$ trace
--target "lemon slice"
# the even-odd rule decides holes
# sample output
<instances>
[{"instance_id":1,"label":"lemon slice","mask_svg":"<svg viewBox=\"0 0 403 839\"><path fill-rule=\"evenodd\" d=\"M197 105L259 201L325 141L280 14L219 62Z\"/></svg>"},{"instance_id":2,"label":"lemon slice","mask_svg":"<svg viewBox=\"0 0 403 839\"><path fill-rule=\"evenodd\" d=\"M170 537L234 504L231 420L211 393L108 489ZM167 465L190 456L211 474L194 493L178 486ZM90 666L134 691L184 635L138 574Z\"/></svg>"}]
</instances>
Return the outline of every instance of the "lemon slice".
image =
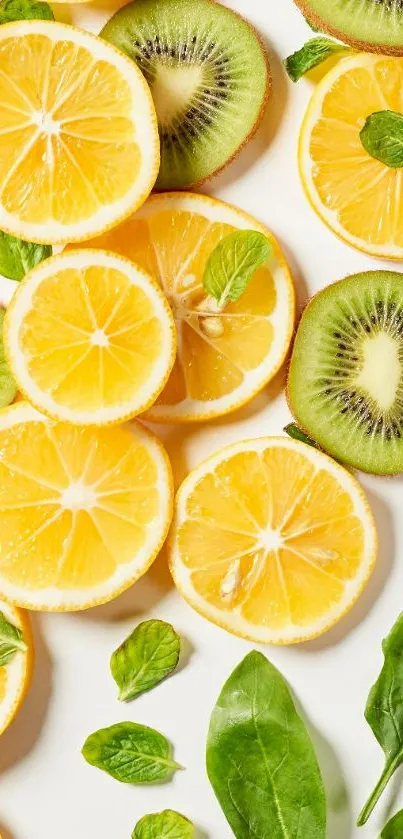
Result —
<instances>
[{"instance_id":1,"label":"lemon slice","mask_svg":"<svg viewBox=\"0 0 403 839\"><path fill-rule=\"evenodd\" d=\"M140 205L151 191L159 170L159 142L156 117L148 85L135 63L104 40L78 28L52 21L23 20L3 25L0 29L0 228L29 241L50 243L75 241L95 235L117 223Z\"/></svg>"},{"instance_id":2,"label":"lemon slice","mask_svg":"<svg viewBox=\"0 0 403 839\"><path fill-rule=\"evenodd\" d=\"M31 680L33 664L33 646L31 630L28 616L22 611L1 600L0 601L0 611L11 625L21 631L22 635L21 649L17 650L11 659L4 665L0 667L0 734L6 730L18 712L26 696Z\"/></svg>"},{"instance_id":3,"label":"lemon slice","mask_svg":"<svg viewBox=\"0 0 403 839\"><path fill-rule=\"evenodd\" d=\"M172 481L169 461L160 442L138 423L103 429L77 427L48 420L25 402L19 402L0 412L0 509L2 524L0 535L0 593L10 602L31 609L55 611L67 611L87 608L112 599L136 581L148 568L164 542L172 515Z\"/></svg>"},{"instance_id":4,"label":"lemon slice","mask_svg":"<svg viewBox=\"0 0 403 839\"><path fill-rule=\"evenodd\" d=\"M234 207L206 196L188 193L167 193L151 197L135 216L105 235L86 244L90 247L104 247L129 257L159 281L169 301L175 317L178 335L178 350L176 363L165 388L147 415L153 421L183 422L204 420L226 414L251 400L273 377L284 361L291 341L295 315L295 294L289 270L280 248L270 231L251 216ZM203 272L210 254L222 239L237 229L252 229L263 233L272 245L269 263L256 271L247 289L237 302L229 303L219 317L205 308L206 295L202 285Z\"/></svg>"},{"instance_id":5,"label":"lemon slice","mask_svg":"<svg viewBox=\"0 0 403 839\"><path fill-rule=\"evenodd\" d=\"M107 252L86 250L65 252L42 263L20 284L7 311L4 323L4 343L9 362L20 389L39 410L55 418L81 425L117 423L144 411L154 402L167 380L175 359L176 341L175 326L169 305L157 284L143 271L127 260Z\"/></svg>"},{"instance_id":6,"label":"lemon slice","mask_svg":"<svg viewBox=\"0 0 403 839\"><path fill-rule=\"evenodd\" d=\"M304 641L323 633L339 620L352 606L365 586L376 559L377 539L374 521L364 493L356 480L344 469L315 448L284 438L262 438L232 445L205 461L186 478L178 493L170 547L170 564L175 583L183 596L202 615L236 635L258 642L283 644Z\"/></svg>"}]
</instances>

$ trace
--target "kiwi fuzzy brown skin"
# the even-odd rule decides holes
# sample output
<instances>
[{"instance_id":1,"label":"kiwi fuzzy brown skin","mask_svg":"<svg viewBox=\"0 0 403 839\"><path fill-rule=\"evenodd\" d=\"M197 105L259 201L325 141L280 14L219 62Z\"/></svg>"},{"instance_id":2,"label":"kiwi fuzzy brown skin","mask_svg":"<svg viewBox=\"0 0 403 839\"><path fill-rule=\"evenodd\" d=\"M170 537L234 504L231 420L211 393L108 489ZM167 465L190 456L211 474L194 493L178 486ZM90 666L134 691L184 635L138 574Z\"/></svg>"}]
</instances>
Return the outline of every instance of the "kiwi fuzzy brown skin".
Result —
<instances>
[{"instance_id":1,"label":"kiwi fuzzy brown skin","mask_svg":"<svg viewBox=\"0 0 403 839\"><path fill-rule=\"evenodd\" d=\"M395 47L385 44L379 44L352 38L325 22L314 12L310 8L307 0L294 0L295 4L299 7L307 21L322 32L327 34L349 45L358 51L370 52L382 55L399 56L403 56L403 42L401 47Z\"/></svg>"}]
</instances>

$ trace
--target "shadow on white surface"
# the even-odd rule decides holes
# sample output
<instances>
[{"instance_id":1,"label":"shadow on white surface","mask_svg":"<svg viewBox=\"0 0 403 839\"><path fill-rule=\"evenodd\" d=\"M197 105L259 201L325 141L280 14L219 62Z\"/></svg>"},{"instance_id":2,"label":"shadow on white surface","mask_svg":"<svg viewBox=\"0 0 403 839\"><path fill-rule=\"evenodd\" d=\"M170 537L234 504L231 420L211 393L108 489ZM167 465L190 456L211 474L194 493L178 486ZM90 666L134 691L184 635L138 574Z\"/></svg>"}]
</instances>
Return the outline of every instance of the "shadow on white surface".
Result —
<instances>
[{"instance_id":1,"label":"shadow on white surface","mask_svg":"<svg viewBox=\"0 0 403 839\"><path fill-rule=\"evenodd\" d=\"M0 763L0 774L13 766L31 752L39 738L44 725L52 690L52 661L41 631L39 615L32 615L31 620L34 639L35 656L33 680L27 697L18 715L15 720L1 738ZM8 839L7 831L0 829L3 839Z\"/></svg>"},{"instance_id":2,"label":"shadow on white surface","mask_svg":"<svg viewBox=\"0 0 403 839\"><path fill-rule=\"evenodd\" d=\"M366 491L376 522L379 539L379 546L378 559L373 573L364 591L348 615L343 619L331 630L319 638L301 645L299 649L302 653L320 651L338 644L342 642L347 635L359 625L370 611L383 590L391 573L395 554L395 536L393 526L393 518L390 509L383 500L366 487Z\"/></svg>"}]
</instances>

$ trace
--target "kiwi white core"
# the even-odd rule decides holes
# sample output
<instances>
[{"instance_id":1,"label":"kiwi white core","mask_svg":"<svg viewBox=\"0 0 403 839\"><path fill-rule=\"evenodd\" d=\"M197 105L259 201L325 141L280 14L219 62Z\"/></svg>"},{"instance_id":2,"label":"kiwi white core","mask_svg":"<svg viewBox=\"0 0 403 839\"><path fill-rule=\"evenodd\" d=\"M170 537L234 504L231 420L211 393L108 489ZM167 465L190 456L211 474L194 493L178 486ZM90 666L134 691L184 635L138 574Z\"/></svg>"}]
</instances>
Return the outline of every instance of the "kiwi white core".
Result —
<instances>
[{"instance_id":1,"label":"kiwi white core","mask_svg":"<svg viewBox=\"0 0 403 839\"><path fill-rule=\"evenodd\" d=\"M403 371L399 358L399 346L395 339L386 333L382 331L365 339L362 346L363 366L356 380L356 384L362 387L373 399L378 405L380 409L387 411L392 407L395 401ZM388 371L386 377L384 371Z\"/></svg>"},{"instance_id":2,"label":"kiwi white core","mask_svg":"<svg viewBox=\"0 0 403 839\"><path fill-rule=\"evenodd\" d=\"M190 65L179 68L166 65L158 65L156 69L155 78L151 86L154 103L160 126L169 126L186 111L202 81L203 72L201 66Z\"/></svg>"}]
</instances>

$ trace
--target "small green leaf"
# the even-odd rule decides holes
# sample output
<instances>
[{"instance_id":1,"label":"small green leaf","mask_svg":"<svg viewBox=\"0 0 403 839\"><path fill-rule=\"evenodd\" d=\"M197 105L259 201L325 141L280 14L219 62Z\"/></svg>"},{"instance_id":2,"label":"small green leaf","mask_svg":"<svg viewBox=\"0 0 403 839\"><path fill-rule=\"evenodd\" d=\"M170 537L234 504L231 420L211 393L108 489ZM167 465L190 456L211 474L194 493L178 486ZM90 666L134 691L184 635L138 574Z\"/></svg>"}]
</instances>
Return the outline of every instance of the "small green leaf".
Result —
<instances>
[{"instance_id":1,"label":"small green leaf","mask_svg":"<svg viewBox=\"0 0 403 839\"><path fill-rule=\"evenodd\" d=\"M241 230L233 233L224 238L211 253L206 265L203 278L203 285L208 294L214 297L218 304L218 308L222 309L229 300L234 301L238 300L246 288L256 270L267 262L271 253L271 246L267 238L261 233L251 230Z\"/></svg>"},{"instance_id":2,"label":"small green leaf","mask_svg":"<svg viewBox=\"0 0 403 839\"><path fill-rule=\"evenodd\" d=\"M180 638L171 625L159 620L149 620L139 624L131 634L113 654L111 660L111 669L112 675L119 688L119 700L126 701L133 699L140 694L151 689L166 678L176 669L179 660L181 643Z\"/></svg>"},{"instance_id":3,"label":"small green leaf","mask_svg":"<svg viewBox=\"0 0 403 839\"><path fill-rule=\"evenodd\" d=\"M0 232L0 274L10 279L19 281L23 279L28 272L30 270L42 261L52 255L52 246L29 243L1 231Z\"/></svg>"},{"instance_id":4,"label":"small green leaf","mask_svg":"<svg viewBox=\"0 0 403 839\"><path fill-rule=\"evenodd\" d=\"M170 810L166 810L160 813L145 815L137 824L132 835L132 839L192 839L194 836L194 825L186 818L177 812Z\"/></svg>"},{"instance_id":5,"label":"small green leaf","mask_svg":"<svg viewBox=\"0 0 403 839\"><path fill-rule=\"evenodd\" d=\"M0 611L0 666L3 666L9 663L19 651L26 651L27 647L20 629L11 624L6 618L3 612Z\"/></svg>"},{"instance_id":6,"label":"small green leaf","mask_svg":"<svg viewBox=\"0 0 403 839\"><path fill-rule=\"evenodd\" d=\"M3 335L3 326L5 311L0 306L0 408L7 406L14 400L17 392L17 387L11 372L4 352Z\"/></svg>"},{"instance_id":7,"label":"small green leaf","mask_svg":"<svg viewBox=\"0 0 403 839\"><path fill-rule=\"evenodd\" d=\"M368 117L364 126L360 133L360 138L363 146L369 155L391 168L403 168L403 115L393 111L385 110L374 113Z\"/></svg>"},{"instance_id":8,"label":"small green leaf","mask_svg":"<svg viewBox=\"0 0 403 839\"><path fill-rule=\"evenodd\" d=\"M305 443L315 448L319 448L316 442L314 441L308 436L294 423L290 423L283 429L286 434L291 438Z\"/></svg>"},{"instance_id":9,"label":"small green leaf","mask_svg":"<svg viewBox=\"0 0 403 839\"><path fill-rule=\"evenodd\" d=\"M82 750L82 754L88 763L106 772L120 782L130 784L148 784L158 781L167 781L173 773L182 767L171 758L171 748L167 739L160 733L152 728L131 722L122 722L97 731L88 737Z\"/></svg>"},{"instance_id":10,"label":"small green leaf","mask_svg":"<svg viewBox=\"0 0 403 839\"><path fill-rule=\"evenodd\" d=\"M37 19L54 20L53 12L49 4L45 2L39 2L39 0L3 0L0 3L0 24L18 20Z\"/></svg>"},{"instance_id":11,"label":"small green leaf","mask_svg":"<svg viewBox=\"0 0 403 839\"><path fill-rule=\"evenodd\" d=\"M349 48L337 42L325 37L318 37L308 41L302 48L287 58L284 63L287 72L292 81L296 82L311 70L321 64L329 58L338 53L348 51Z\"/></svg>"},{"instance_id":12,"label":"small green leaf","mask_svg":"<svg viewBox=\"0 0 403 839\"><path fill-rule=\"evenodd\" d=\"M402 839L403 835L403 810L401 810L390 820L383 830L381 834L380 839Z\"/></svg>"}]
</instances>

